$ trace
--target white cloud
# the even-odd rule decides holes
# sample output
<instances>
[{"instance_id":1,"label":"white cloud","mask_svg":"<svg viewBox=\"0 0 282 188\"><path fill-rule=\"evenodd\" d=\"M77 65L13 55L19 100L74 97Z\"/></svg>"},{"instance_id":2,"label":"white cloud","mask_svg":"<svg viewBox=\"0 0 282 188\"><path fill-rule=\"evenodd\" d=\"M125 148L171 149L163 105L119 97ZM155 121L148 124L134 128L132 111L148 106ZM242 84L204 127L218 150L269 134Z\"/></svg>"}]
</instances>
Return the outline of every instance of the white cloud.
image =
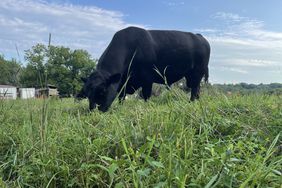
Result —
<instances>
[{"instance_id":1,"label":"white cloud","mask_svg":"<svg viewBox=\"0 0 282 188\"><path fill-rule=\"evenodd\" d=\"M216 14L212 16L213 18L226 20L231 21L240 21L247 18L240 16L236 14L224 12L217 12Z\"/></svg>"},{"instance_id":2,"label":"white cloud","mask_svg":"<svg viewBox=\"0 0 282 188\"><path fill-rule=\"evenodd\" d=\"M195 29L196 32L205 33L215 33L219 32L219 30L210 28L206 29Z\"/></svg>"},{"instance_id":3,"label":"white cloud","mask_svg":"<svg viewBox=\"0 0 282 188\"><path fill-rule=\"evenodd\" d=\"M171 7L180 6L184 5L186 3L184 1L178 2L167 1L163 1L163 3L167 6Z\"/></svg>"},{"instance_id":4,"label":"white cloud","mask_svg":"<svg viewBox=\"0 0 282 188\"><path fill-rule=\"evenodd\" d=\"M219 42L223 44L234 44L260 48L277 48L282 49L282 32L269 31L264 28L265 26L263 21L258 20L240 16L236 14L221 12L219 12L212 16L212 18L221 20L221 25L224 25L224 27L220 29L218 28L216 29L214 28L210 30L214 31L218 31L211 33L214 35L209 35L210 40L215 42ZM208 27L207 29L202 29L202 31L209 31Z\"/></svg>"},{"instance_id":5,"label":"white cloud","mask_svg":"<svg viewBox=\"0 0 282 188\"><path fill-rule=\"evenodd\" d=\"M52 33L52 44L57 45L64 45L74 49L78 48L82 48L90 52L94 58L98 58L116 31L131 25L137 25L127 23L123 20L124 16L121 12L105 10L94 6L87 7L68 4L60 4L48 3L44 1L28 0L5 0L0 2L0 53L15 57L16 52L15 45L17 44L21 54L23 57L23 51L38 43L43 43L47 44L49 33Z\"/></svg>"},{"instance_id":6,"label":"white cloud","mask_svg":"<svg viewBox=\"0 0 282 188\"><path fill-rule=\"evenodd\" d=\"M218 27L213 26L212 28L203 28L202 31L210 42L212 49L212 55L210 63L213 67L211 75L216 75L216 71L234 72L233 76L228 75L224 78L221 78L222 82L228 82L229 76L233 81L235 77L239 80L244 78L247 79L252 77L252 80L245 80L245 82L251 81L252 82L269 82L269 80L275 80L272 82L282 82L282 78L281 71L276 70L282 70L282 32L273 31L266 29L265 23L262 21L241 16L236 14L223 12L219 12L211 16L213 20L219 23ZM262 72L270 78L259 76ZM242 78L241 74L249 75ZM218 78L214 78L214 80L221 80ZM237 72L237 77L235 74Z\"/></svg>"},{"instance_id":7,"label":"white cloud","mask_svg":"<svg viewBox=\"0 0 282 188\"><path fill-rule=\"evenodd\" d=\"M238 72L236 73L246 74L249 72L243 69L231 67L220 67L220 70L227 71Z\"/></svg>"},{"instance_id":8,"label":"white cloud","mask_svg":"<svg viewBox=\"0 0 282 188\"><path fill-rule=\"evenodd\" d=\"M254 72L261 71L267 72L278 73L282 71L277 71L281 66L280 62L274 61L265 60L261 59L237 59L219 58L217 62L216 66L213 67L213 70L225 71L241 73L246 74L253 74Z\"/></svg>"},{"instance_id":9,"label":"white cloud","mask_svg":"<svg viewBox=\"0 0 282 188\"><path fill-rule=\"evenodd\" d=\"M252 19L247 17L240 16L236 14L223 12L217 12L217 13L211 16L211 18L216 20L219 21L220 25L225 27L220 29L216 29L222 33L220 34L224 34L230 32L240 34L241 37L244 37L248 35L250 36L257 37L262 34L265 34L265 36L272 37L276 37L278 36L280 40L281 38L281 32L276 32L268 31L264 29L265 25L266 24L262 21L256 19ZM213 30L215 29L214 27Z\"/></svg>"},{"instance_id":10,"label":"white cloud","mask_svg":"<svg viewBox=\"0 0 282 188\"><path fill-rule=\"evenodd\" d=\"M229 63L237 66L246 67L264 67L275 66L279 66L280 64L280 62L268 60L258 59L230 59L229 61L232 63Z\"/></svg>"}]
</instances>

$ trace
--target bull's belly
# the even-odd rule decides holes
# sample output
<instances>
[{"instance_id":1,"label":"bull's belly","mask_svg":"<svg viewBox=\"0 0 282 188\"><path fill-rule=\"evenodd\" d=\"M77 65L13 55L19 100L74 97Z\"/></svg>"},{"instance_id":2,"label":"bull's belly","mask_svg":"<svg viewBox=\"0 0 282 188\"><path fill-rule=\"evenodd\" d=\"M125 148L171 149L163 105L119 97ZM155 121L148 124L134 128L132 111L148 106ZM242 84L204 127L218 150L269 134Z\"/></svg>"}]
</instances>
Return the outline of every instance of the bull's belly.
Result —
<instances>
[{"instance_id":1,"label":"bull's belly","mask_svg":"<svg viewBox=\"0 0 282 188\"><path fill-rule=\"evenodd\" d=\"M171 85L172 84L180 80L181 79L185 76L185 73L184 72L176 73L178 74L167 72L167 74L163 74L161 75L158 73L154 73L153 80L154 83L165 84Z\"/></svg>"},{"instance_id":2,"label":"bull's belly","mask_svg":"<svg viewBox=\"0 0 282 188\"><path fill-rule=\"evenodd\" d=\"M162 84L166 84L170 85L178 81L184 77L185 76L189 74L193 68L191 62L187 61L158 61L153 63L151 62L141 62L141 61L132 66L133 67L132 82L139 86L143 85L143 82L150 82Z\"/></svg>"}]
</instances>

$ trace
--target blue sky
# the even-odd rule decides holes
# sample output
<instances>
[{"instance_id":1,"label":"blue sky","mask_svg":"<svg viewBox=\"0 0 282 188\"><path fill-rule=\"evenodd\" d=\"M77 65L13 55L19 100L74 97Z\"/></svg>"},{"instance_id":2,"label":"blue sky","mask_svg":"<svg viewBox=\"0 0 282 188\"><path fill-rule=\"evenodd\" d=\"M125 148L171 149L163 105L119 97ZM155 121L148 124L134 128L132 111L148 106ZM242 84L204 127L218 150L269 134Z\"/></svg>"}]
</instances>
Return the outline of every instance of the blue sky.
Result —
<instances>
[{"instance_id":1,"label":"blue sky","mask_svg":"<svg viewBox=\"0 0 282 188\"><path fill-rule=\"evenodd\" d=\"M134 25L149 29L163 29L188 31L202 34L211 42L212 51L210 63L210 82L215 83L236 83L240 82L255 83L266 83L277 82L282 83L282 0L265 1L249 0L216 0L209 1L205 0L144 0L140 1L126 0L20 0L0 0L0 53L9 58L16 58L24 61L24 51L37 43L48 43L48 33L52 32L52 45L63 45L75 49L85 49L95 58L99 58L115 32L127 26ZM18 58L15 45L19 48L20 56Z\"/></svg>"}]
</instances>

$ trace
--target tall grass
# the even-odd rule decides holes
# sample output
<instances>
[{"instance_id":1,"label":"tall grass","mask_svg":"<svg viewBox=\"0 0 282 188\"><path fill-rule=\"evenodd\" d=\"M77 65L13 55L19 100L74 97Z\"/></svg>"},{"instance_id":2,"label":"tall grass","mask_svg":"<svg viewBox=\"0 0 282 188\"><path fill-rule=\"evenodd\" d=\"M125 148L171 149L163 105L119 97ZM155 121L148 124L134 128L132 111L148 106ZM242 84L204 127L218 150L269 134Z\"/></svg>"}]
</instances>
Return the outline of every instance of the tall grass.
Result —
<instances>
[{"instance_id":1,"label":"tall grass","mask_svg":"<svg viewBox=\"0 0 282 188\"><path fill-rule=\"evenodd\" d=\"M72 99L58 100L48 99L45 104L40 100L31 100L1 101L0 108L0 187L208 187L280 187L282 163L281 150L282 112L282 103L281 96L255 94L239 96L227 96L210 89L203 92L200 101L190 103L187 94L176 89L165 91L158 97L153 97L147 102L132 98L128 99L122 104L114 103L108 113L101 113L95 110L89 114L87 100L80 103L74 103Z\"/></svg>"}]
</instances>

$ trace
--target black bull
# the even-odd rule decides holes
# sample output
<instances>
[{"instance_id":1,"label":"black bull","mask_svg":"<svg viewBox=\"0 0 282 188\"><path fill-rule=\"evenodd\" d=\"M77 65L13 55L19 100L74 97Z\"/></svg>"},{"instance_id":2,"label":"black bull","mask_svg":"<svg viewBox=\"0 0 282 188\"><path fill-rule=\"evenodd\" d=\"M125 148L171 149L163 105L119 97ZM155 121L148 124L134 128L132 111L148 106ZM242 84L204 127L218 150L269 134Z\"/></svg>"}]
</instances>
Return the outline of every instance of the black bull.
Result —
<instances>
[{"instance_id":1,"label":"black bull","mask_svg":"<svg viewBox=\"0 0 282 188\"><path fill-rule=\"evenodd\" d=\"M141 87L143 98L146 100L151 96L152 84L157 83L170 85L184 77L186 78L187 87L191 89L191 101L199 98L200 82L204 76L206 82L208 78L208 65L210 54L210 46L207 40L201 34L193 34L188 32L159 30L148 30L134 27L130 27L119 31L115 34L112 40L100 58L95 71L86 79L84 79L84 85L82 90L77 96L77 98L89 98L89 106L90 110L94 109L98 103L98 109L106 112L118 94L120 99L123 99L127 93L131 94Z\"/></svg>"}]
</instances>

